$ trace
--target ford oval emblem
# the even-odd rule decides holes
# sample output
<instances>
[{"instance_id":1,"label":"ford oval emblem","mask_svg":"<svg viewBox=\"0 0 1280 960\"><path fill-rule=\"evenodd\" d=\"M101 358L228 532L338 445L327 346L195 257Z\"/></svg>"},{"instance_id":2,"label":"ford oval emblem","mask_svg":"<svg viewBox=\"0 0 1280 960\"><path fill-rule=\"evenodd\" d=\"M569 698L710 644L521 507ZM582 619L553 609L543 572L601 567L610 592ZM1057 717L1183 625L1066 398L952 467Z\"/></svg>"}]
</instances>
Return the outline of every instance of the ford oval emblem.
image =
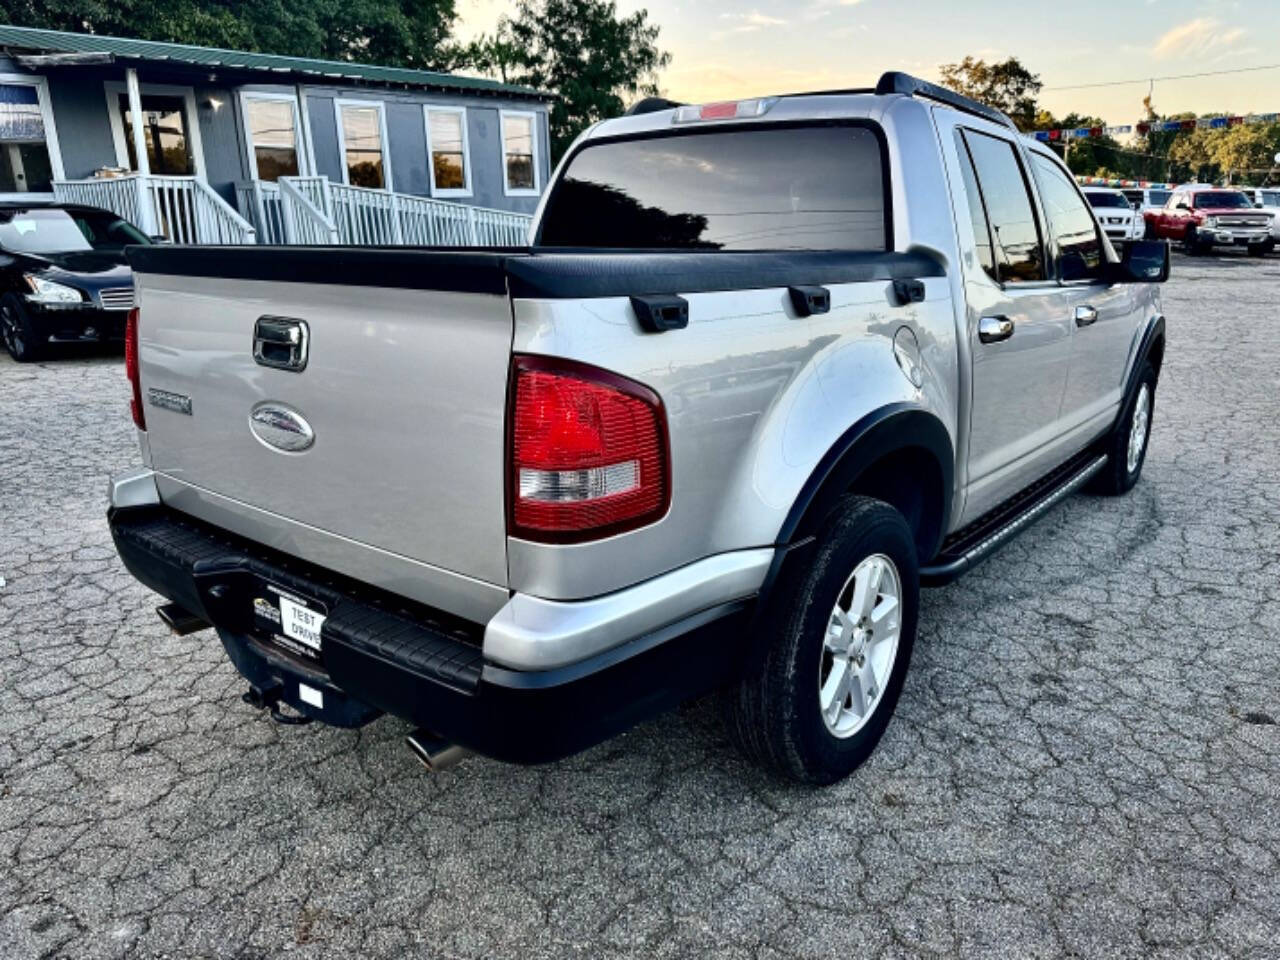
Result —
<instances>
[{"instance_id":1,"label":"ford oval emblem","mask_svg":"<svg viewBox=\"0 0 1280 960\"><path fill-rule=\"evenodd\" d=\"M286 405L269 400L257 404L252 408L249 419L250 428L257 439L271 448L288 453L296 453L304 451L312 446L315 440L315 434L309 423L296 411Z\"/></svg>"}]
</instances>

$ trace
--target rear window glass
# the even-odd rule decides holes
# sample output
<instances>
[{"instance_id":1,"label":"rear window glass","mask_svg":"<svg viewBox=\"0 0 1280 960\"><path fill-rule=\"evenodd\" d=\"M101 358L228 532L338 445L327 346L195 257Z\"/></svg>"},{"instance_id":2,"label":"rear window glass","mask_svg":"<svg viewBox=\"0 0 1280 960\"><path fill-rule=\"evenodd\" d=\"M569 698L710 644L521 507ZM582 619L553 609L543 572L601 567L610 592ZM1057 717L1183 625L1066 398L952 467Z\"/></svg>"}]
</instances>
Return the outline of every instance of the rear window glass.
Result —
<instances>
[{"instance_id":1,"label":"rear window glass","mask_svg":"<svg viewBox=\"0 0 1280 960\"><path fill-rule=\"evenodd\" d=\"M849 125L708 132L593 144L576 154L550 196L542 221L540 241L542 245L602 248L671 248L707 250L841 250L878 251L886 249L885 177L878 139L869 129Z\"/></svg>"}]
</instances>

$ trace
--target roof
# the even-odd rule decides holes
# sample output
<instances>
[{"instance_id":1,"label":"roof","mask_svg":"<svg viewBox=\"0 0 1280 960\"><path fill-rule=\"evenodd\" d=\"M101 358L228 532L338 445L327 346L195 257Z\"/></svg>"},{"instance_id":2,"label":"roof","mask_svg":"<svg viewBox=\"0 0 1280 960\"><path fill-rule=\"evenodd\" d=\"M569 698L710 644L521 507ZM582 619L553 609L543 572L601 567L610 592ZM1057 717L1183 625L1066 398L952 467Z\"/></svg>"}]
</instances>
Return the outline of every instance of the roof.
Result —
<instances>
[{"instance_id":1,"label":"roof","mask_svg":"<svg viewBox=\"0 0 1280 960\"><path fill-rule=\"evenodd\" d=\"M429 71L360 63L306 58L116 37L32 28L0 24L0 46L19 50L62 53L104 53L121 60L158 62L199 67L317 78L332 81L354 81L367 83L440 89L548 100L552 95L535 89L486 79Z\"/></svg>"}]
</instances>

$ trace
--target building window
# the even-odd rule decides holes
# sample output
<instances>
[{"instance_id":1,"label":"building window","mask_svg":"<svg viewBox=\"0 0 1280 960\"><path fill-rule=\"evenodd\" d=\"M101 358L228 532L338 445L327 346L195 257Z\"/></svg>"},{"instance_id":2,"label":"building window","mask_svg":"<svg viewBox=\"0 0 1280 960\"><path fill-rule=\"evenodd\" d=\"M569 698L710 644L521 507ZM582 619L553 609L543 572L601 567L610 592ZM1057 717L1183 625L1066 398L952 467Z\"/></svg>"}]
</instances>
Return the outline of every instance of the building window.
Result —
<instances>
[{"instance_id":1,"label":"building window","mask_svg":"<svg viewBox=\"0 0 1280 960\"><path fill-rule=\"evenodd\" d=\"M284 176L297 176L303 171L299 148L297 100L291 95L273 94L245 94L242 98L248 140L251 171L253 178L273 182Z\"/></svg>"},{"instance_id":2,"label":"building window","mask_svg":"<svg viewBox=\"0 0 1280 960\"><path fill-rule=\"evenodd\" d=\"M428 150L431 162L432 196L471 196L470 173L468 159L468 141L465 108L430 106L425 109Z\"/></svg>"},{"instance_id":3,"label":"building window","mask_svg":"<svg viewBox=\"0 0 1280 960\"><path fill-rule=\"evenodd\" d=\"M363 101L340 101L335 101L344 182L354 186L390 189L390 177L385 149L386 137L382 104Z\"/></svg>"},{"instance_id":4,"label":"building window","mask_svg":"<svg viewBox=\"0 0 1280 960\"><path fill-rule=\"evenodd\" d=\"M43 79L0 77L0 193L52 193L52 180L60 176L56 146Z\"/></svg>"},{"instance_id":5,"label":"building window","mask_svg":"<svg viewBox=\"0 0 1280 960\"><path fill-rule=\"evenodd\" d=\"M506 195L536 195L538 190L536 114L529 112L512 112L502 111L501 116L505 177L504 182Z\"/></svg>"},{"instance_id":6,"label":"building window","mask_svg":"<svg viewBox=\"0 0 1280 960\"><path fill-rule=\"evenodd\" d=\"M142 126L149 171L157 175L204 175L202 149L196 117L194 93L191 87L146 84L141 87ZM125 84L111 81L105 84L109 114L118 165L130 170L139 170L133 136L133 123Z\"/></svg>"}]
</instances>

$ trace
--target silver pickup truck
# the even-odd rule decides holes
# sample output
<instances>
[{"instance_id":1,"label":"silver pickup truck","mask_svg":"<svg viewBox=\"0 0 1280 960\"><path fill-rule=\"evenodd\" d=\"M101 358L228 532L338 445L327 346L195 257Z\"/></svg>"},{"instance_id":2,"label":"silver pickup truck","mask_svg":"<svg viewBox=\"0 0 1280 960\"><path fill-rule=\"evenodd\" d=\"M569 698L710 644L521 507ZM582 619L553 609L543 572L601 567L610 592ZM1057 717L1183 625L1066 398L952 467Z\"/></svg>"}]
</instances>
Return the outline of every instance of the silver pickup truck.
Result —
<instances>
[{"instance_id":1,"label":"silver pickup truck","mask_svg":"<svg viewBox=\"0 0 1280 960\"><path fill-rule=\"evenodd\" d=\"M109 521L121 557L134 576L169 599L160 614L180 634L213 626L250 688L245 700L281 718L357 726L389 712L421 728L409 741L430 766L472 751L514 762L545 762L587 747L678 701L721 689L734 735L752 757L794 779L822 784L843 777L867 757L886 728L902 689L916 634L920 586L953 580L1062 498L1087 483L1109 495L1128 491L1142 470L1166 336L1157 292L1170 264L1165 242L1135 241L1116 254L1069 173L1047 148L1020 137L1004 115L924 82L891 72L874 88L693 106L650 101L585 133L565 156L542 202L527 249L132 248L139 307L129 324L126 358L144 467L112 481Z\"/></svg>"}]
</instances>

